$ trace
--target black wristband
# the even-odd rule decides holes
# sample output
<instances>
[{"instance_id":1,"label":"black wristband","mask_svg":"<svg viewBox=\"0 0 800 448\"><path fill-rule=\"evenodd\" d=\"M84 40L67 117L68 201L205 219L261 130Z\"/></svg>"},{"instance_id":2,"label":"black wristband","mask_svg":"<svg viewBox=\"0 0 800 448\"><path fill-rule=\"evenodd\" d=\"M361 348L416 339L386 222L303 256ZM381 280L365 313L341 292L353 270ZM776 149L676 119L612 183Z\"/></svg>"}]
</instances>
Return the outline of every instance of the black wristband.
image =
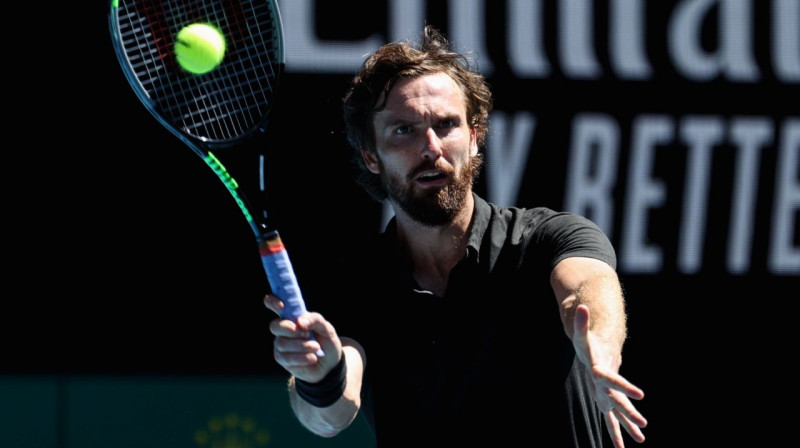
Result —
<instances>
[{"instance_id":1,"label":"black wristband","mask_svg":"<svg viewBox=\"0 0 800 448\"><path fill-rule=\"evenodd\" d=\"M346 384L346 375L347 371L344 357L343 355L340 361L321 381L315 383L311 383L295 378L295 389L298 395L313 406L322 408L330 406L338 400L343 394Z\"/></svg>"}]
</instances>

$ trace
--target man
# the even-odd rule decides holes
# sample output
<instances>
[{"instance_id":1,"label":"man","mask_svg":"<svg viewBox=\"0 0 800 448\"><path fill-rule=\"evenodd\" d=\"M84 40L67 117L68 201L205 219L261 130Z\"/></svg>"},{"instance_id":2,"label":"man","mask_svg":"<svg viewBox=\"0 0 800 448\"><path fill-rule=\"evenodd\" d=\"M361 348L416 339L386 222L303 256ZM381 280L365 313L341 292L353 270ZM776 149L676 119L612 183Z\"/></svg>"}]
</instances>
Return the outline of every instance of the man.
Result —
<instances>
[{"instance_id":1,"label":"man","mask_svg":"<svg viewBox=\"0 0 800 448\"><path fill-rule=\"evenodd\" d=\"M528 445L584 447L602 447L604 425L615 447L624 447L623 431L640 444L647 421L630 401L644 398L643 391L618 374L626 331L626 315L621 285L614 269L617 258L609 241L597 226L583 217L542 208L526 209L491 205L472 191L479 171L493 97L483 77L469 66L467 56L451 51L445 36L426 26L419 48L405 41L387 44L368 57L344 98L348 142L356 149L364 175L358 180L374 198L391 202L395 216L373 243L337 264L330 276L305 293L309 311L294 321L279 318L271 321L275 360L290 373L289 390L291 407L306 429L328 438L347 428L361 411L374 432L378 446ZM269 309L279 314L283 303L269 294L263 300Z\"/></svg>"}]
</instances>

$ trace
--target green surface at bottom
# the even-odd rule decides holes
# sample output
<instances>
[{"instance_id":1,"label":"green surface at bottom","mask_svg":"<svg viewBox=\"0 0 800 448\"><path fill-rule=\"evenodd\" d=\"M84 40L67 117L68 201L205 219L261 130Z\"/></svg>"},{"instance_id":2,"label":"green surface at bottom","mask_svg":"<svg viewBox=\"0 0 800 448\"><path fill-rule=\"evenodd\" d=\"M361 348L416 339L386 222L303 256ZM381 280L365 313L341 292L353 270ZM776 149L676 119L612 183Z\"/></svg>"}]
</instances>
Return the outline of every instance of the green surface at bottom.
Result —
<instances>
[{"instance_id":1,"label":"green surface at bottom","mask_svg":"<svg viewBox=\"0 0 800 448\"><path fill-rule=\"evenodd\" d=\"M64 380L41 378L36 379L0 377L0 391L4 395L0 405L0 448L203 448L342 447L367 448L375 446L372 434L361 416L350 428L333 438L322 438L311 433L301 426L289 409L284 377L253 378L219 377L74 377Z\"/></svg>"}]
</instances>

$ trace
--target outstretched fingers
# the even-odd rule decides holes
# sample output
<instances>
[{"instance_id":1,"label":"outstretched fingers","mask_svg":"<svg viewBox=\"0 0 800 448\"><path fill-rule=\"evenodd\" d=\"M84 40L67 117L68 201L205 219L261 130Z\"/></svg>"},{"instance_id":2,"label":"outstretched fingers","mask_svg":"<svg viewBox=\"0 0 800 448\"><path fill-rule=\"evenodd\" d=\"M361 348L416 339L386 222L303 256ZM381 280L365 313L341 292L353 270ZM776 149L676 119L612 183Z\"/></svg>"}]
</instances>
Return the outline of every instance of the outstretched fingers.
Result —
<instances>
[{"instance_id":1,"label":"outstretched fingers","mask_svg":"<svg viewBox=\"0 0 800 448\"><path fill-rule=\"evenodd\" d=\"M612 409L604 413L607 429L615 448L624 448L623 428L636 443L643 443L646 439L639 426L630 421L625 414L616 408Z\"/></svg>"},{"instance_id":2,"label":"outstretched fingers","mask_svg":"<svg viewBox=\"0 0 800 448\"><path fill-rule=\"evenodd\" d=\"M620 425L637 442L642 443L645 438L640 428L646 428L648 423L646 419L639 411L631 400L640 400L644 398L644 392L622 376L614 372L604 371L597 367L591 369L595 391L604 391L599 394L595 394L598 404L605 415L609 432L617 448L621 448L621 436Z\"/></svg>"}]
</instances>

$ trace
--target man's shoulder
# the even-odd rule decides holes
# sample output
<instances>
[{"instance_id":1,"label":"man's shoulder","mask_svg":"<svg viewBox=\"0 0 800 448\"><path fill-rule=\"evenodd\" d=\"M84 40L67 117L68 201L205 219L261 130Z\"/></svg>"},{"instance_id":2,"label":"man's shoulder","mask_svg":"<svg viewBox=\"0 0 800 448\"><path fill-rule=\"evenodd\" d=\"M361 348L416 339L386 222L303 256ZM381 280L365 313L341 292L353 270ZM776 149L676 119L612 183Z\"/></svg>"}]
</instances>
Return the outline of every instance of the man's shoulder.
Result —
<instances>
[{"instance_id":1,"label":"man's shoulder","mask_svg":"<svg viewBox=\"0 0 800 448\"><path fill-rule=\"evenodd\" d=\"M583 234L588 231L592 234L603 233L594 222L582 215L566 211L561 211L545 206L524 207L520 206L502 206L476 197L476 222L484 222L485 228L493 233L497 237L501 233L507 234L514 242L547 239L553 237L565 237L571 235Z\"/></svg>"},{"instance_id":2,"label":"man's shoulder","mask_svg":"<svg viewBox=\"0 0 800 448\"><path fill-rule=\"evenodd\" d=\"M526 207L522 206L500 205L482 198L476 195L476 208L478 215L483 214L488 218L492 220L519 221L527 222L534 221L540 221L551 217L563 215L567 216L572 214L566 212L562 212L546 206L532 206Z\"/></svg>"}]
</instances>

